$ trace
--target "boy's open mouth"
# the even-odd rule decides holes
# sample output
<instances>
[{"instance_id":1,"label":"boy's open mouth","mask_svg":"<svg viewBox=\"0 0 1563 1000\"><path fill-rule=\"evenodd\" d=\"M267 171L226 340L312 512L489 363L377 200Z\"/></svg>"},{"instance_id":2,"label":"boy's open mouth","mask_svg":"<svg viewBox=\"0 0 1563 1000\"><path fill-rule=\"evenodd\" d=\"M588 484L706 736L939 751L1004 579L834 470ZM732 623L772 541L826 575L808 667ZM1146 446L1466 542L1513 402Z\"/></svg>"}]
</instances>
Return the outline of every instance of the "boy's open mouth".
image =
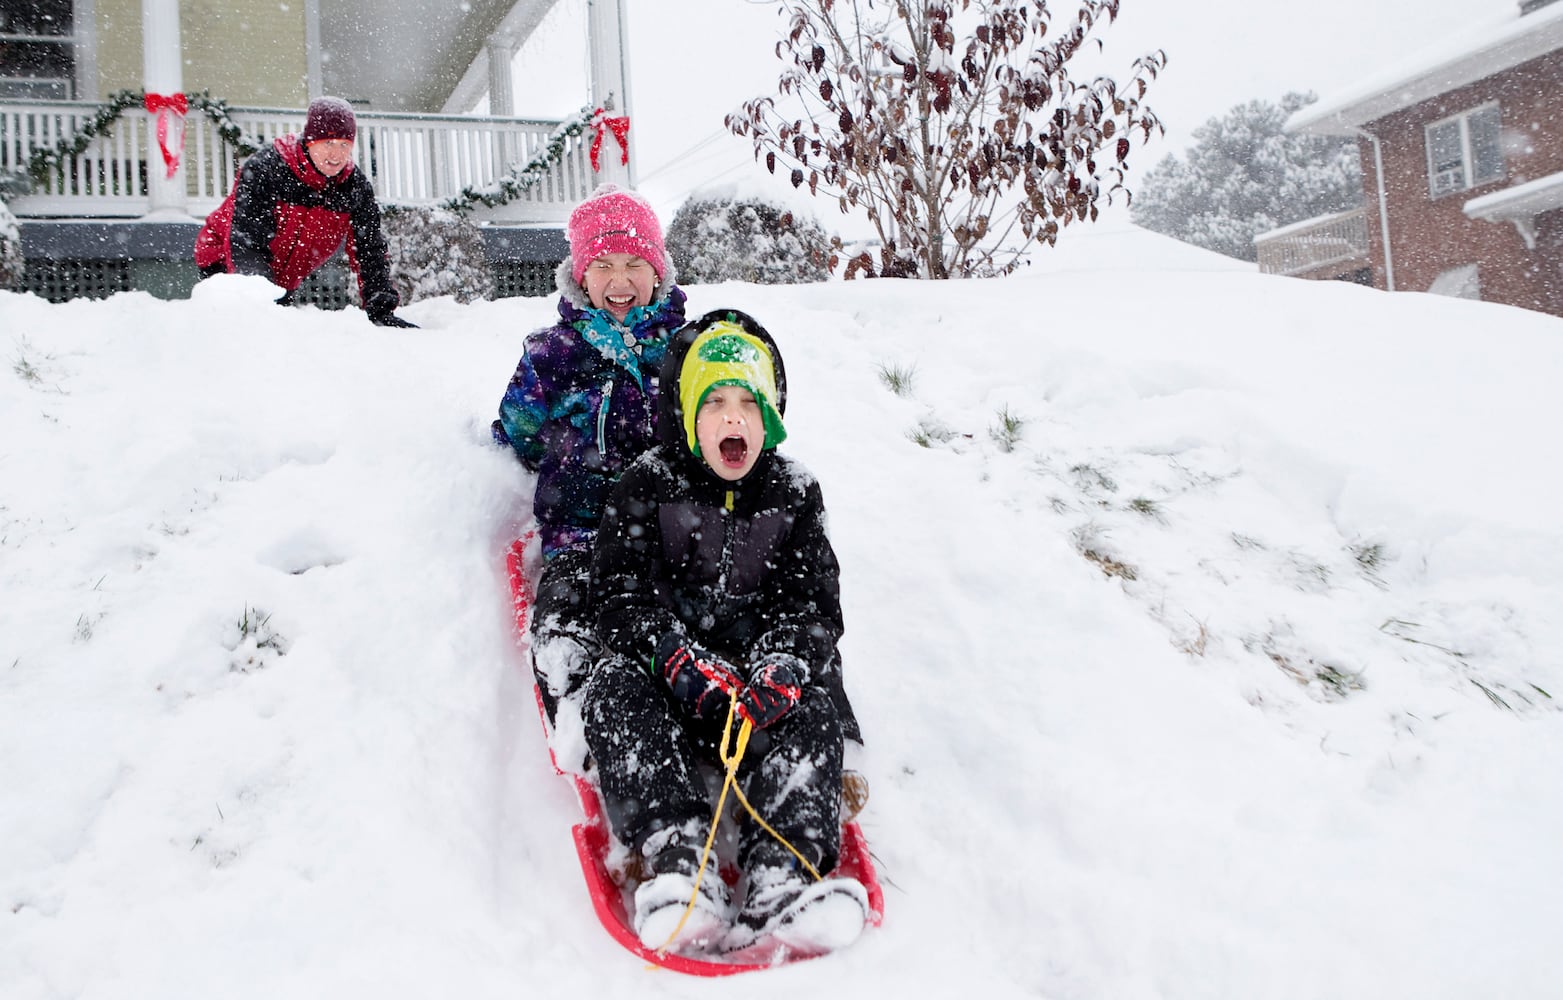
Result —
<instances>
[{"instance_id":1,"label":"boy's open mouth","mask_svg":"<svg viewBox=\"0 0 1563 1000\"><path fill-rule=\"evenodd\" d=\"M719 446L723 462L732 467L741 467L746 457L748 448L744 439L740 436L734 436L723 439Z\"/></svg>"}]
</instances>

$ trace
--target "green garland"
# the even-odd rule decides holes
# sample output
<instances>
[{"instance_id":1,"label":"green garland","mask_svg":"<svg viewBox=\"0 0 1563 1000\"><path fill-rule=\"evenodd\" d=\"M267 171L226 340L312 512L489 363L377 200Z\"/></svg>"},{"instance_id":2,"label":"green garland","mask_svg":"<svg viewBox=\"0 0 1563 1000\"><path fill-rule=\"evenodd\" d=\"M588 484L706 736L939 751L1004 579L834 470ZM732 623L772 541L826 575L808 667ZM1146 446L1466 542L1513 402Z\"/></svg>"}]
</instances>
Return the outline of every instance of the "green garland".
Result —
<instances>
[{"instance_id":1,"label":"green garland","mask_svg":"<svg viewBox=\"0 0 1563 1000\"><path fill-rule=\"evenodd\" d=\"M502 205L519 196L542 181L553 166L563 157L568 139L580 136L591 128L598 110L588 105L582 108L573 119L566 120L551 133L545 148L524 165L511 171L505 176L482 188L465 187L459 195L445 201L441 206L458 214L464 214L475 209L479 203L488 207Z\"/></svg>"},{"instance_id":2,"label":"green garland","mask_svg":"<svg viewBox=\"0 0 1563 1000\"><path fill-rule=\"evenodd\" d=\"M189 105L202 111L214 124L220 138L235 150L238 156L247 157L260 150L265 145L264 141L245 135L241 128L233 121L228 112L229 106L225 100L211 98L207 91L200 94L185 94Z\"/></svg>"},{"instance_id":3,"label":"green garland","mask_svg":"<svg viewBox=\"0 0 1563 1000\"><path fill-rule=\"evenodd\" d=\"M61 169L67 161L85 151L93 139L102 133L132 105L138 106L142 103L143 95L133 94L126 89L112 95L107 103L100 106L94 117L73 136L60 139L52 149L41 148L34 150L30 157L27 173L35 182L44 183L51 172Z\"/></svg>"},{"instance_id":4,"label":"green garland","mask_svg":"<svg viewBox=\"0 0 1563 1000\"><path fill-rule=\"evenodd\" d=\"M105 133L129 108L144 106L146 92L124 89L111 94L107 102L101 105L91 119L74 134L59 140L54 147L34 150L29 159L27 174L37 183L45 183L51 174L65 169L71 159L85 152L93 140ZM211 98L208 92L185 95L189 108L203 112L215 124L219 137L242 157L250 155L261 149L261 143L248 137L231 118L226 101Z\"/></svg>"},{"instance_id":5,"label":"green garland","mask_svg":"<svg viewBox=\"0 0 1563 1000\"><path fill-rule=\"evenodd\" d=\"M443 203L443 207L459 214L469 213L480 204L489 207L505 204L539 184L564 154L568 140L581 136L591 129L598 110L588 105L552 132L545 147L527 163L489 185L479 188L468 186L458 195ZM38 183L45 183L51 174L64 170L72 159L85 152L93 140L105 133L129 108L144 106L145 92L125 89L115 92L74 135L60 139L52 148L39 148L31 153L26 174ZM203 93L185 95L189 108L200 111L213 121L221 139L243 157L258 151L262 144L245 135L229 115L227 103Z\"/></svg>"}]
</instances>

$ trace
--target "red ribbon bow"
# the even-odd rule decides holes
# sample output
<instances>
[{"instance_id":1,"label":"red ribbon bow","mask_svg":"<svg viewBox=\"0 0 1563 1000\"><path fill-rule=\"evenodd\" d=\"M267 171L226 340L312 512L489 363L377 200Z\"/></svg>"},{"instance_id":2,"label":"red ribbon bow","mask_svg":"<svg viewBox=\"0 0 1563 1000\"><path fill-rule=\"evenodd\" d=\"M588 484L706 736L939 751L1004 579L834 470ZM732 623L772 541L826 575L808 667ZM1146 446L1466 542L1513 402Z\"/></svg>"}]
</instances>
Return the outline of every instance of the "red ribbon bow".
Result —
<instances>
[{"instance_id":1,"label":"red ribbon bow","mask_svg":"<svg viewBox=\"0 0 1563 1000\"><path fill-rule=\"evenodd\" d=\"M171 150L167 142L170 129L170 115L177 115L182 118L188 111L188 101L185 94L164 95L149 93L144 96L144 106L147 111L157 115L157 136L160 150L165 163L167 177L171 179L178 170L184 144L184 131L181 123L178 133L178 150Z\"/></svg>"},{"instance_id":2,"label":"red ribbon bow","mask_svg":"<svg viewBox=\"0 0 1563 1000\"><path fill-rule=\"evenodd\" d=\"M628 165L628 149L627 142L631 119L627 117L605 117L606 112L601 108L597 108L591 124L594 133L589 153L593 172L600 171L599 156L605 128L611 131L621 148L621 165Z\"/></svg>"},{"instance_id":3,"label":"red ribbon bow","mask_svg":"<svg viewBox=\"0 0 1563 1000\"><path fill-rule=\"evenodd\" d=\"M185 94L163 95L153 93L144 95L144 104L147 111L151 113L157 113L164 110L171 110L181 115L188 114L188 102Z\"/></svg>"}]
</instances>

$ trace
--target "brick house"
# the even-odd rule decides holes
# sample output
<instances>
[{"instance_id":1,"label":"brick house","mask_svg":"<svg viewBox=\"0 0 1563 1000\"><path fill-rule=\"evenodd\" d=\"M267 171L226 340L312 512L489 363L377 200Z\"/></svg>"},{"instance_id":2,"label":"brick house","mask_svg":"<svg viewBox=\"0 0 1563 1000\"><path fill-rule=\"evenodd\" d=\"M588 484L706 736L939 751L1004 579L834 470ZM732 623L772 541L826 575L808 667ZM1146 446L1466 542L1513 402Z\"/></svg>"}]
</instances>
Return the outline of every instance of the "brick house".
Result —
<instances>
[{"instance_id":1,"label":"brick house","mask_svg":"<svg viewBox=\"0 0 1563 1000\"><path fill-rule=\"evenodd\" d=\"M1508 20L1463 32L1451 43L1295 113L1286 125L1287 133L1355 137L1360 145L1364 191L1363 208L1338 216L1304 222L1256 237L1261 271L1315 278L1366 277L1378 289L1430 292L1503 303L1563 316L1563 2L1524 0Z\"/></svg>"},{"instance_id":2,"label":"brick house","mask_svg":"<svg viewBox=\"0 0 1563 1000\"><path fill-rule=\"evenodd\" d=\"M220 122L193 107L177 118L130 106L87 143L95 119L117 94L208 95L225 103L230 124L260 143L301 127L308 100L326 93L349 100L358 115L357 167L369 177L382 204L437 205L470 190L490 190L520 166L549 163L544 179L507 204L476 209L500 294L543 294L553 289L553 267L568 252L562 229L571 208L601 180L634 186L635 161L608 155L590 166L590 135L573 130L555 155L552 137L573 122L521 115L510 72L515 55L560 0L474 0L422 3L340 0L256 3L251 0L8 0L0 5L0 195L20 223L25 289L58 300L138 288L163 297L183 297L197 278L191 251L201 220L227 196L238 168L236 153L220 136ZM588 64L577 107L612 106L617 114L631 114L623 0L593 0L586 13ZM345 303L346 274L330 264L312 277L300 295L329 307ZM30 168L34 158L80 138L85 143L40 181ZM175 166L166 159L158 128L183 145Z\"/></svg>"}]
</instances>

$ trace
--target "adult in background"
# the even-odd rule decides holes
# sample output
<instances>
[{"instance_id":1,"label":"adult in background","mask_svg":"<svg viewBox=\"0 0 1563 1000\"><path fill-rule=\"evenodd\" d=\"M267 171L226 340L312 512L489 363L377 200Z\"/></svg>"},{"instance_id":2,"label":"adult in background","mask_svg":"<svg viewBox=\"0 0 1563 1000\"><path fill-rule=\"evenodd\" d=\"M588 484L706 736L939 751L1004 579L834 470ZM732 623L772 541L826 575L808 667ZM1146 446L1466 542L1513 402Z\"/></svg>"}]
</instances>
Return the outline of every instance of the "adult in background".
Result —
<instances>
[{"instance_id":1,"label":"adult in background","mask_svg":"<svg viewBox=\"0 0 1563 1000\"><path fill-rule=\"evenodd\" d=\"M380 210L371 184L352 162L357 123L351 107L340 98L322 97L310 102L303 133L282 135L247 160L229 197L207 219L195 242L195 261L204 277L223 272L262 275L287 291L279 301L286 304L303 281L345 245L348 261L359 282L360 299L371 321L379 326L412 327L416 325L394 316L400 297L391 282L388 246L381 229Z\"/></svg>"},{"instance_id":2,"label":"adult in background","mask_svg":"<svg viewBox=\"0 0 1563 1000\"><path fill-rule=\"evenodd\" d=\"M544 561L532 608L531 648L536 676L551 720L559 699L576 691L595 652L595 622L588 605L591 548L609 494L620 472L654 444L659 370L672 331L683 323L685 295L675 284L658 220L650 206L637 193L604 183L571 212L566 231L571 253L555 274L560 297L556 324L530 334L491 428L496 441L511 448L536 478L533 505Z\"/></svg>"}]
</instances>

